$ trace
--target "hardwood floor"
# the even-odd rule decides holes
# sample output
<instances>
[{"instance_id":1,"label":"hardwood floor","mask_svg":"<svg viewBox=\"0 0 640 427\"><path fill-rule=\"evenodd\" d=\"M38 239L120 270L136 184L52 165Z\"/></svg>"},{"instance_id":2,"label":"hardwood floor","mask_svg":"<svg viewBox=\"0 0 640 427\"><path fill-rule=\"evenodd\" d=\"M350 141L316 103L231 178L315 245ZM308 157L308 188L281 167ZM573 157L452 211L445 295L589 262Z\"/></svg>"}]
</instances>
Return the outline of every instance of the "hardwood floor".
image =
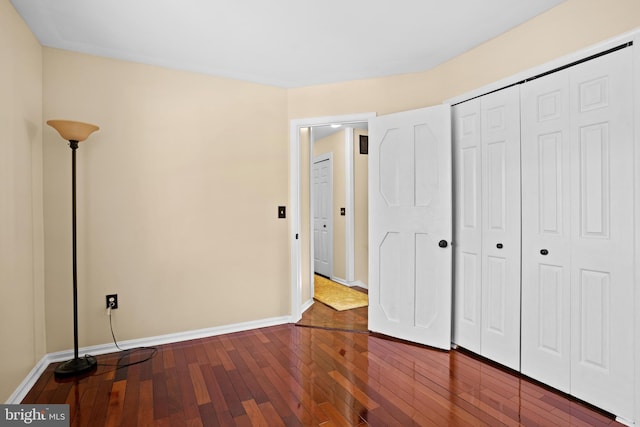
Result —
<instances>
[{"instance_id":1,"label":"hardwood floor","mask_svg":"<svg viewBox=\"0 0 640 427\"><path fill-rule=\"evenodd\" d=\"M368 308L364 307L343 311L338 311L319 302L315 301L313 305L303 314L302 318L296 325L300 326L311 327L368 333Z\"/></svg>"},{"instance_id":2,"label":"hardwood floor","mask_svg":"<svg viewBox=\"0 0 640 427\"><path fill-rule=\"evenodd\" d=\"M338 330L368 332L368 307L365 307L342 311L338 311L318 301L314 301L313 305L303 313L302 318L297 324L299 326L314 327ZM355 286L350 288L368 294L367 289Z\"/></svg>"},{"instance_id":3,"label":"hardwood floor","mask_svg":"<svg viewBox=\"0 0 640 427\"><path fill-rule=\"evenodd\" d=\"M594 426L617 425L611 418L565 396L479 360L461 351L443 352L367 334L297 326L290 324L160 346L157 353L150 361L119 369L109 366L138 360L147 355L141 353L118 360L124 353L98 356L99 369L87 377L59 382L52 377L55 364L49 366L22 403L69 403L72 426L285 426L293 425L354 426L363 425L386 426L426 426L469 425L478 426L557 425Z\"/></svg>"}]
</instances>

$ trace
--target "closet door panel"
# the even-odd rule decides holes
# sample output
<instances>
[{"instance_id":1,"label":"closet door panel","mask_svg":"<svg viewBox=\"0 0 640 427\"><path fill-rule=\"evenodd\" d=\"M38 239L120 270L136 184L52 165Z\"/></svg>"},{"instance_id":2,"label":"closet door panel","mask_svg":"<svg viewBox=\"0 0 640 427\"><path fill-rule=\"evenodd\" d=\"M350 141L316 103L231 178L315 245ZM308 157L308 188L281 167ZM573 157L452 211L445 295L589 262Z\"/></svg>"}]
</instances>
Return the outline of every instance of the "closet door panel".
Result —
<instances>
[{"instance_id":1,"label":"closet door panel","mask_svg":"<svg viewBox=\"0 0 640 427\"><path fill-rule=\"evenodd\" d=\"M520 233L521 229L520 204L520 110L519 87L515 86L481 97L482 205L482 314L481 351L482 355L516 370L520 368Z\"/></svg>"},{"instance_id":2,"label":"closet door panel","mask_svg":"<svg viewBox=\"0 0 640 427\"><path fill-rule=\"evenodd\" d=\"M571 227L572 279L572 333L571 394L627 419L633 419L634 361L633 345L634 245L632 227L634 219L633 180L633 146L632 49L624 49L570 68L572 187L572 216L574 220Z\"/></svg>"},{"instance_id":3,"label":"closet door panel","mask_svg":"<svg viewBox=\"0 0 640 427\"><path fill-rule=\"evenodd\" d=\"M482 240L481 217L481 164L480 99L475 99L452 107L453 120L454 196L454 313L453 343L480 354L482 280L481 273L481 244Z\"/></svg>"},{"instance_id":4,"label":"closet door panel","mask_svg":"<svg viewBox=\"0 0 640 427\"><path fill-rule=\"evenodd\" d=\"M522 138L521 142L522 162L522 313L521 361L523 373L542 382L568 393L570 389L570 300L571 294L570 273L571 269L570 244L570 146L569 75L566 70L537 79L522 86L521 95Z\"/></svg>"}]
</instances>

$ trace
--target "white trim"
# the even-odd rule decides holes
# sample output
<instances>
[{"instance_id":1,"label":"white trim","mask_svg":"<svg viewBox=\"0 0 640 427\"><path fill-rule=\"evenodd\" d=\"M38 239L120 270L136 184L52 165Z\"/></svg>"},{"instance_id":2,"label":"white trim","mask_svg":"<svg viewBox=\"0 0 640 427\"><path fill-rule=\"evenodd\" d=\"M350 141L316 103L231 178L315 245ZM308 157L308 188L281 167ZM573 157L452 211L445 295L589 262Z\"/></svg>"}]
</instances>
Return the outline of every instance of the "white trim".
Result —
<instances>
[{"instance_id":1,"label":"white trim","mask_svg":"<svg viewBox=\"0 0 640 427\"><path fill-rule=\"evenodd\" d=\"M290 186L289 190L290 208L290 270L291 290L290 313L292 323L299 321L302 313L300 309L301 301L301 289L302 285L301 276L301 241L300 237L301 227L300 204L300 189L301 185L300 180L300 132L301 128L306 127L303 121L296 120L292 120L290 124L289 171L289 177Z\"/></svg>"},{"instance_id":2,"label":"white trim","mask_svg":"<svg viewBox=\"0 0 640 427\"><path fill-rule=\"evenodd\" d=\"M7 404L19 404L35 384L50 363L48 355L44 355L40 360L32 369L5 402Z\"/></svg>"},{"instance_id":3,"label":"white trim","mask_svg":"<svg viewBox=\"0 0 640 427\"><path fill-rule=\"evenodd\" d=\"M119 346L125 349L146 346L155 346L209 337L290 323L290 316L276 317L195 330L119 342ZM75 351L71 349L47 354L38 362L7 400L5 404L17 404L21 402L50 363L72 359ZM91 354L95 356L105 354L119 352L114 343L109 343L79 348L79 355Z\"/></svg>"},{"instance_id":4,"label":"white trim","mask_svg":"<svg viewBox=\"0 0 640 427\"><path fill-rule=\"evenodd\" d=\"M355 259L355 231L354 200L355 196L354 179L354 128L350 127L345 127L345 201L346 215L345 219L346 259L346 263L345 274L347 283L354 281Z\"/></svg>"},{"instance_id":5,"label":"white trim","mask_svg":"<svg viewBox=\"0 0 640 427\"><path fill-rule=\"evenodd\" d=\"M308 158L305 159L308 164L306 169L309 176L307 180L308 182L307 194L309 195L308 200L309 205L308 214L308 224L310 225L309 234L309 268L307 280L309 284L310 298L312 300L315 290L315 284L314 280L315 270L315 235L313 231L314 218L313 181L314 148L315 140L315 133L312 127L308 127L308 133L309 137L308 141L309 147L307 147L308 154ZM300 263L302 263L302 256L300 256ZM301 313L305 311L301 309Z\"/></svg>"},{"instance_id":6,"label":"white trim","mask_svg":"<svg viewBox=\"0 0 640 427\"><path fill-rule=\"evenodd\" d=\"M349 287L351 286L348 282L341 278L335 277L331 277L330 280L334 282L338 283L347 287Z\"/></svg>"},{"instance_id":7,"label":"white trim","mask_svg":"<svg viewBox=\"0 0 640 427\"><path fill-rule=\"evenodd\" d=\"M314 302L313 298L311 298L303 304L302 304L301 308L303 313L307 311L314 303Z\"/></svg>"},{"instance_id":8,"label":"white trim","mask_svg":"<svg viewBox=\"0 0 640 427\"><path fill-rule=\"evenodd\" d=\"M367 122L369 118L375 117L376 113L361 113L348 115L295 119L290 120L290 145L289 156L290 172L289 176L290 186L290 202L291 206L290 213L291 251L290 249L291 264L290 268L291 278L291 322L294 323L300 320L302 314L301 307L301 245L300 238L296 239L296 234L300 235L301 231L300 158L300 132L301 128L339 123L346 124L350 123Z\"/></svg>"},{"instance_id":9,"label":"white trim","mask_svg":"<svg viewBox=\"0 0 640 427\"><path fill-rule=\"evenodd\" d=\"M353 287L362 287L360 288L368 289L368 284L364 283L360 281L351 281L353 282L349 282L348 286Z\"/></svg>"},{"instance_id":10,"label":"white trim","mask_svg":"<svg viewBox=\"0 0 640 427\"><path fill-rule=\"evenodd\" d=\"M503 79L446 100L442 103L453 105L488 93L522 81L555 69L589 57L620 45L634 40L640 29L639 28L596 44L545 63L531 68Z\"/></svg>"},{"instance_id":11,"label":"white trim","mask_svg":"<svg viewBox=\"0 0 640 427\"><path fill-rule=\"evenodd\" d=\"M331 278L331 280L342 285L349 287L361 287L367 289L368 289L368 285L360 281L346 281L342 279L338 278Z\"/></svg>"},{"instance_id":12,"label":"white trim","mask_svg":"<svg viewBox=\"0 0 640 427\"><path fill-rule=\"evenodd\" d=\"M634 33L633 38L634 43L633 48L633 66L632 64L634 99L634 117L633 121L634 125L634 156L635 160L634 169L634 181L632 185L635 197L635 219L634 224L635 242L634 253L631 259L635 260L634 301L635 305L634 334L635 370L634 374L635 388L635 420L640 421L640 309L640 291L637 289L640 284L640 262L637 260L640 255L640 30ZM624 420L619 421L624 423Z\"/></svg>"}]
</instances>

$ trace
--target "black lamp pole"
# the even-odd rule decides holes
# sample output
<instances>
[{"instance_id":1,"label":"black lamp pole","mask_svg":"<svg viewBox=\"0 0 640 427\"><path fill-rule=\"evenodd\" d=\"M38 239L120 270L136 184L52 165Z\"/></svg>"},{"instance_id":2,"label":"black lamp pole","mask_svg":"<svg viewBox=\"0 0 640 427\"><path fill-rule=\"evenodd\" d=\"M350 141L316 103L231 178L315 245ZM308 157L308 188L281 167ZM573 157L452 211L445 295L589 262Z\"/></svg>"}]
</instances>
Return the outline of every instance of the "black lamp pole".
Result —
<instances>
[{"instance_id":1,"label":"black lamp pole","mask_svg":"<svg viewBox=\"0 0 640 427\"><path fill-rule=\"evenodd\" d=\"M95 357L91 356L79 357L78 330L78 308L77 285L77 237L76 214L76 151L78 147L78 140L69 140L70 146L72 153L72 263L73 285L73 313L74 347L74 358L61 364L55 369L54 373L56 377L67 377L79 375L89 372L97 367L97 361Z\"/></svg>"},{"instance_id":2,"label":"black lamp pole","mask_svg":"<svg viewBox=\"0 0 640 427\"><path fill-rule=\"evenodd\" d=\"M70 141L70 147L72 151L72 251L73 297L74 345L74 359L79 359L78 348L78 312L77 308L78 304L77 291L77 236L76 213L76 151L78 147L78 141L72 140Z\"/></svg>"},{"instance_id":3,"label":"black lamp pole","mask_svg":"<svg viewBox=\"0 0 640 427\"><path fill-rule=\"evenodd\" d=\"M74 344L74 358L62 363L55 368L54 374L56 378L68 377L80 375L91 371L97 367L97 361L95 357L89 356L79 357L78 330L78 309L77 262L77 236L76 213L76 151L78 147L78 143L85 140L91 133L99 129L97 126L85 123L62 120L50 120L47 123L59 132L64 139L68 140L72 151L72 263L73 285L73 322Z\"/></svg>"}]
</instances>

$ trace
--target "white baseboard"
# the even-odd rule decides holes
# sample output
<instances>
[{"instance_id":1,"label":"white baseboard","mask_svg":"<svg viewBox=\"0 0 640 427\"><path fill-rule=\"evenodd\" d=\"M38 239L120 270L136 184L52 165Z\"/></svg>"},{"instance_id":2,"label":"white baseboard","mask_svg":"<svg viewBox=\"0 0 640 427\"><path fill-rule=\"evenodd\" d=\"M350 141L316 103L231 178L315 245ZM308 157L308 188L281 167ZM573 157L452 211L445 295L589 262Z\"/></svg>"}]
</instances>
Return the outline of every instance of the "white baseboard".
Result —
<instances>
[{"instance_id":1,"label":"white baseboard","mask_svg":"<svg viewBox=\"0 0 640 427\"><path fill-rule=\"evenodd\" d=\"M12 394L9 397L5 403L8 404L19 404L43 373L50 362L47 354L41 358L41 359L33 368Z\"/></svg>"},{"instance_id":2,"label":"white baseboard","mask_svg":"<svg viewBox=\"0 0 640 427\"><path fill-rule=\"evenodd\" d=\"M339 283L346 286L349 286L348 282L347 282L343 279L335 276L331 276L329 279L334 282Z\"/></svg>"},{"instance_id":3,"label":"white baseboard","mask_svg":"<svg viewBox=\"0 0 640 427\"><path fill-rule=\"evenodd\" d=\"M331 280L335 282L339 283L348 287L354 287L356 286L368 289L368 285L360 281L345 281L344 279L336 277L332 277Z\"/></svg>"},{"instance_id":4,"label":"white baseboard","mask_svg":"<svg viewBox=\"0 0 640 427\"><path fill-rule=\"evenodd\" d=\"M349 286L357 286L366 289L368 289L368 285L367 284L360 281L352 281L354 282L350 282Z\"/></svg>"},{"instance_id":5,"label":"white baseboard","mask_svg":"<svg viewBox=\"0 0 640 427\"><path fill-rule=\"evenodd\" d=\"M301 306L301 312L303 313L307 310L314 304L314 300L312 299L310 299Z\"/></svg>"},{"instance_id":6,"label":"white baseboard","mask_svg":"<svg viewBox=\"0 0 640 427\"><path fill-rule=\"evenodd\" d=\"M147 346L153 346L209 337L290 323L290 316L278 317L195 330L118 342L119 346L123 349ZM73 358L75 352L71 349L47 354L38 362L7 400L5 404L19 404L31 389L50 363L68 360ZM104 354L113 353L119 351L114 343L109 343L79 348L79 356L89 354L94 356Z\"/></svg>"}]
</instances>

